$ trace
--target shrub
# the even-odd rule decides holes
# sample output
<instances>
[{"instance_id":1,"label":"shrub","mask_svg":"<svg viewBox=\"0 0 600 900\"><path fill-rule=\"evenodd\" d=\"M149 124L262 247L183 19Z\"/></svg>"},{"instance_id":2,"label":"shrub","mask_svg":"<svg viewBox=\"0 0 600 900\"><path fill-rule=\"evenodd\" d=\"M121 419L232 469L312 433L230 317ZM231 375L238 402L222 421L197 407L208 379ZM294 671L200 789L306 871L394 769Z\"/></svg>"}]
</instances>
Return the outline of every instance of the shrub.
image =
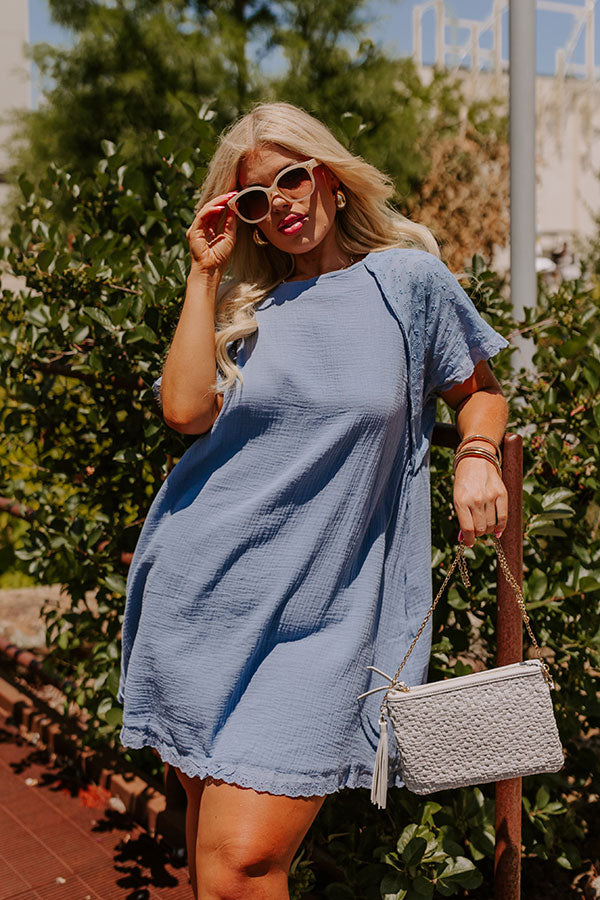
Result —
<instances>
[{"instance_id":1,"label":"shrub","mask_svg":"<svg viewBox=\"0 0 600 900\"><path fill-rule=\"evenodd\" d=\"M14 551L36 581L63 583L73 600L69 612L47 611L47 667L70 679L69 698L89 711L91 742L117 747L121 712L116 696L127 561L152 498L171 467L193 439L171 432L162 422L150 391L178 317L187 271L185 231L193 216L194 195L215 142L209 123L198 118L196 147L176 150L169 136L158 134L153 208L143 204L139 170L122 159L118 148L105 141L105 157L93 178L79 180L53 167L36 188L21 177L22 202L4 255L13 273L24 280L24 290L4 291L0 306L0 353L7 392L2 417L4 433L4 492L35 511L35 519ZM599 762L590 737L600 724L596 677L600 662L600 549L599 528L600 362L597 288L580 281L564 284L555 295L541 294L525 324L536 343L536 372L511 374L507 353L495 369L511 400L511 427L525 437L525 591L536 635L547 649L557 682L555 707L568 762L562 772L524 781L525 856L545 862L546 879L559 882L561 867L577 875L583 864L594 811L591 778ZM346 791L329 798L305 842L291 879L296 896L323 877L311 869L313 856L342 871L323 891L326 898L408 898L455 894L468 888L471 896L488 897L493 849L493 785L419 798L393 790L385 814L371 806L365 791ZM469 592L456 583L436 612L430 676L437 678L467 673L474 662L473 647L484 665L494 665L495 563L488 546L480 542L467 553L475 587ZM433 451L433 565L437 585L451 559L456 536L448 450ZM516 329L502 283L475 257L467 286L479 309L506 335ZM126 759L156 775L156 758L149 752L121 751ZM67 197L73 211L68 229L53 212Z\"/></svg>"}]
</instances>

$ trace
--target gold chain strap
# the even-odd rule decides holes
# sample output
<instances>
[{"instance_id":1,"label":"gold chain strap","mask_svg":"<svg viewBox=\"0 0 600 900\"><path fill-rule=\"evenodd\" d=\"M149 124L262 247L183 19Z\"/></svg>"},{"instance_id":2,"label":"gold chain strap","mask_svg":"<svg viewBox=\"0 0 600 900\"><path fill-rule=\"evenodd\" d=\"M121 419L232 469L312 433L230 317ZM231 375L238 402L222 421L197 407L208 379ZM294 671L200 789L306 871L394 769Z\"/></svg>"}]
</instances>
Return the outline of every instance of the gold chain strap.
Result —
<instances>
[{"instance_id":1,"label":"gold chain strap","mask_svg":"<svg viewBox=\"0 0 600 900\"><path fill-rule=\"evenodd\" d=\"M465 587L471 587L464 552L464 546L461 541L458 546L457 553L438 592L429 609L426 616L393 678L391 683L384 696L380 709L380 718L383 718L388 696L391 690L410 691L405 682L397 681L416 644L433 613L444 591L454 572L458 566ZM542 657L541 650L530 625L530 619L526 610L524 597L521 588L510 570L502 547L498 538L492 537L500 566L507 581L512 588L524 622L534 648L535 655L540 661L544 677L550 688L554 689L554 683L548 666Z\"/></svg>"},{"instance_id":2,"label":"gold chain strap","mask_svg":"<svg viewBox=\"0 0 600 900\"><path fill-rule=\"evenodd\" d=\"M534 649L535 656L539 659L545 679L552 690L554 688L554 684L550 670L542 655L541 650L530 625L530 618L526 610L525 601L521 588L510 570L500 541L495 536L493 540L499 562L506 580L512 588L526 628Z\"/></svg>"}]
</instances>

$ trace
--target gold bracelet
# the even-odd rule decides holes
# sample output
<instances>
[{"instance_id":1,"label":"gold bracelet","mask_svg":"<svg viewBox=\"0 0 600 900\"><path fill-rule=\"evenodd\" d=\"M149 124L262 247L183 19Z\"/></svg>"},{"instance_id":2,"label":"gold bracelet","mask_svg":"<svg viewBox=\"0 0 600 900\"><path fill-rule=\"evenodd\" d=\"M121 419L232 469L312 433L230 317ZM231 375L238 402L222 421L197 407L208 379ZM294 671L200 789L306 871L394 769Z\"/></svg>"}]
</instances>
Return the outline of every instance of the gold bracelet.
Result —
<instances>
[{"instance_id":1,"label":"gold bracelet","mask_svg":"<svg viewBox=\"0 0 600 900\"><path fill-rule=\"evenodd\" d=\"M485 459L494 465L500 477L502 478L502 470L499 462L495 455L488 451L482 448L468 448L456 454L453 464L453 473L455 473L458 463L463 459L467 457L476 457Z\"/></svg>"},{"instance_id":2,"label":"gold bracelet","mask_svg":"<svg viewBox=\"0 0 600 900\"><path fill-rule=\"evenodd\" d=\"M477 447L466 447L455 454L454 461L456 463L458 459L462 458L466 455L471 454L480 455L490 460L499 466L500 464L495 454L488 449Z\"/></svg>"},{"instance_id":3,"label":"gold bracelet","mask_svg":"<svg viewBox=\"0 0 600 900\"><path fill-rule=\"evenodd\" d=\"M496 441L487 436L479 434L475 434L462 439L457 448L456 453L459 453L466 444L475 440L480 440L491 444L495 449L499 463L502 465L502 455L500 447Z\"/></svg>"}]
</instances>

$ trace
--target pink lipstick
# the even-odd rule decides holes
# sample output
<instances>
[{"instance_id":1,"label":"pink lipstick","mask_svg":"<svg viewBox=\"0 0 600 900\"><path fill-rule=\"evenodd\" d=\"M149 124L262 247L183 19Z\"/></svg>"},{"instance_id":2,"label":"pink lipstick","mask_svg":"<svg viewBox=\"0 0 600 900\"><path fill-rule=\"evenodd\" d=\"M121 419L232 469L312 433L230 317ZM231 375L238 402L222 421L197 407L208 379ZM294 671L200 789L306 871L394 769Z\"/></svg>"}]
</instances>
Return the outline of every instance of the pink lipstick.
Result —
<instances>
[{"instance_id":1,"label":"pink lipstick","mask_svg":"<svg viewBox=\"0 0 600 900\"><path fill-rule=\"evenodd\" d=\"M284 218L278 225L278 229L284 233L289 235L297 233L302 227L307 218L307 215L291 214Z\"/></svg>"}]
</instances>

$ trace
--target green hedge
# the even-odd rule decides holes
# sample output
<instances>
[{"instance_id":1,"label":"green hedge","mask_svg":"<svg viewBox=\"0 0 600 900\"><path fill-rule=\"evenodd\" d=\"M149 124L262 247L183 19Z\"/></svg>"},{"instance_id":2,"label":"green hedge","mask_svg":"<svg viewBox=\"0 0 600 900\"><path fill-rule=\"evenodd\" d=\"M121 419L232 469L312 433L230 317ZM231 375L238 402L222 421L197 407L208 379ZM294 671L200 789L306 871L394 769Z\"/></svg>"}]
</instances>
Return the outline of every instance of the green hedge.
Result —
<instances>
[{"instance_id":1,"label":"green hedge","mask_svg":"<svg viewBox=\"0 0 600 900\"><path fill-rule=\"evenodd\" d=\"M105 141L105 157L93 178L81 180L52 168L39 186L20 179L23 199L3 254L13 273L25 279L26 290L4 292L0 304L0 350L6 393L3 411L3 493L35 509L36 518L13 549L27 573L40 583L61 582L71 594L72 608L65 614L47 611L48 667L73 681L69 696L91 713L90 741L117 748L121 711L116 699L119 669L119 642L127 569L120 556L133 550L145 513L163 478L192 440L165 427L150 392L177 321L189 263L185 231L192 219L195 195L215 143L210 124L198 118L196 147L178 149L167 135L157 135L153 206L147 209L140 172L122 159L118 148ZM524 324L535 342L537 374L511 373L507 351L494 368L511 401L510 429L523 433L525 444L525 591L536 635L547 649L558 686L553 698L567 760L563 772L524 780L524 877L533 879L527 897L536 897L537 865L543 863L544 884L567 885L589 862L594 813L592 775L598 766L598 753L589 737L600 724L597 675L600 664L600 528L599 524L600 364L597 286L572 281L550 296L540 291L537 307ZM491 895L494 791L490 785L419 799L405 791L391 791L386 812L371 807L366 791L347 791L329 797L295 861L290 881L294 897L313 886L328 900L465 895L487 898ZM495 663L495 559L490 546L480 541L468 554L474 587L468 592L457 582L435 614L431 678L469 673L472 647L487 666ZM453 510L450 453L435 449L432 468L434 571L436 585L452 556L457 527ZM515 329L503 284L475 257L466 286L482 314L507 336ZM120 751L125 759L157 775L157 760L151 752ZM55 211L67 199L73 207L68 229ZM97 606L86 602L86 592L97 588Z\"/></svg>"}]
</instances>

